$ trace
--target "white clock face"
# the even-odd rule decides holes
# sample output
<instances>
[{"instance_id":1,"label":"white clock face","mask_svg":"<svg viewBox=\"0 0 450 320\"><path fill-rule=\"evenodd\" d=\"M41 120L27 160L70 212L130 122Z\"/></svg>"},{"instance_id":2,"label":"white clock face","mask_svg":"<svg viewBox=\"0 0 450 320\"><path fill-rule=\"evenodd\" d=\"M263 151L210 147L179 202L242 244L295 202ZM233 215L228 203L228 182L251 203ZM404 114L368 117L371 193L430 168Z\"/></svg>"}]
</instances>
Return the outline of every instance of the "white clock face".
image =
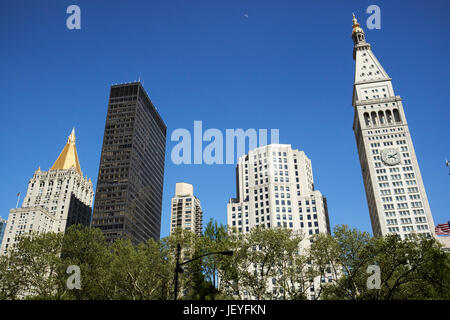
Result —
<instances>
[{"instance_id":1,"label":"white clock face","mask_svg":"<svg viewBox=\"0 0 450 320\"><path fill-rule=\"evenodd\" d=\"M382 161L388 165L395 165L399 163L400 161L400 156L399 152L396 149L390 148L382 151L381 156Z\"/></svg>"}]
</instances>

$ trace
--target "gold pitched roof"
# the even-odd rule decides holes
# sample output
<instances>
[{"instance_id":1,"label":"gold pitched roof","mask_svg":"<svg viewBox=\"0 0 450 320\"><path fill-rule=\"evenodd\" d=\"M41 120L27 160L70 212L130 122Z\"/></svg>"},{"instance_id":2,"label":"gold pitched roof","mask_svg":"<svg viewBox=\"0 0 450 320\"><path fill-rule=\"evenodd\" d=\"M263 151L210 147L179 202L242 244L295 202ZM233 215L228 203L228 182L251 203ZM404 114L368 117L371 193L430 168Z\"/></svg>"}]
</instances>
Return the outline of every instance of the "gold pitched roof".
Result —
<instances>
[{"instance_id":1,"label":"gold pitched roof","mask_svg":"<svg viewBox=\"0 0 450 320\"><path fill-rule=\"evenodd\" d=\"M78 173L82 176L82 172L80 166L76 148L75 143L76 140L75 135L75 129L73 129L68 139L67 143L63 149L59 156L53 165L50 170L57 170L75 168Z\"/></svg>"}]
</instances>

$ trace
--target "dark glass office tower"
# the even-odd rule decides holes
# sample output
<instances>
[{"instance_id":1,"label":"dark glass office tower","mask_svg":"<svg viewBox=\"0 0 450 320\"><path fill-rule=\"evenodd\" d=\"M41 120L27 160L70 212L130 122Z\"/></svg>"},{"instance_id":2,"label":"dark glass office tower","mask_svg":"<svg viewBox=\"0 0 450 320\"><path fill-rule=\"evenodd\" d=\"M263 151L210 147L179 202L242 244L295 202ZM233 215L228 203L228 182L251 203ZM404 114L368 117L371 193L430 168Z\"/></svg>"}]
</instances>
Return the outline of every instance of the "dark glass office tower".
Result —
<instances>
[{"instance_id":1,"label":"dark glass office tower","mask_svg":"<svg viewBox=\"0 0 450 320\"><path fill-rule=\"evenodd\" d=\"M101 229L109 242L117 238L127 238L136 243L152 238L159 239L160 233L166 136L166 126L144 89L140 82L111 86L101 157L93 213L92 226Z\"/></svg>"}]
</instances>

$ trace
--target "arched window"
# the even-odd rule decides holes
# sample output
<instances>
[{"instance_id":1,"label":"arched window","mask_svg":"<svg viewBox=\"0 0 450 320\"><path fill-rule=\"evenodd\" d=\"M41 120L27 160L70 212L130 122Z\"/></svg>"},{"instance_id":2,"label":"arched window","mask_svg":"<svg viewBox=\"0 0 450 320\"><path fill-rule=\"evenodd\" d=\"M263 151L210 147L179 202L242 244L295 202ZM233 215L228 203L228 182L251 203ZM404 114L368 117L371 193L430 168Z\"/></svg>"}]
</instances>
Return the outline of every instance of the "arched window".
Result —
<instances>
[{"instance_id":1,"label":"arched window","mask_svg":"<svg viewBox=\"0 0 450 320\"><path fill-rule=\"evenodd\" d=\"M379 119L380 124L385 124L385 118L384 113L383 111L379 111L378 113Z\"/></svg>"},{"instance_id":2,"label":"arched window","mask_svg":"<svg viewBox=\"0 0 450 320\"><path fill-rule=\"evenodd\" d=\"M364 114L364 119L366 126L370 126L371 125L370 118L369 114L366 112Z\"/></svg>"},{"instance_id":3,"label":"arched window","mask_svg":"<svg viewBox=\"0 0 450 320\"><path fill-rule=\"evenodd\" d=\"M393 113L395 122L399 122L401 121L400 116L398 109L393 109Z\"/></svg>"},{"instance_id":4,"label":"arched window","mask_svg":"<svg viewBox=\"0 0 450 320\"><path fill-rule=\"evenodd\" d=\"M390 110L386 110L386 113L387 123L392 123L393 121L392 114Z\"/></svg>"},{"instance_id":5,"label":"arched window","mask_svg":"<svg viewBox=\"0 0 450 320\"><path fill-rule=\"evenodd\" d=\"M371 115L372 120L372 124L375 125L379 122L377 122L377 117L376 112L372 112Z\"/></svg>"}]
</instances>

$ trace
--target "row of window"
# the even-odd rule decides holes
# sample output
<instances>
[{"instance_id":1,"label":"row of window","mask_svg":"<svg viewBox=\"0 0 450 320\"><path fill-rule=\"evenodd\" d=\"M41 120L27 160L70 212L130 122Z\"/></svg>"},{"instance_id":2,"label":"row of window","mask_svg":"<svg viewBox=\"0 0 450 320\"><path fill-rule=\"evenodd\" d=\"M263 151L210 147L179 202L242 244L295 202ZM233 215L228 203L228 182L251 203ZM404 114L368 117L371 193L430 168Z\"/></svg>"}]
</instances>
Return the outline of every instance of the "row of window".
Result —
<instances>
[{"instance_id":1,"label":"row of window","mask_svg":"<svg viewBox=\"0 0 450 320\"><path fill-rule=\"evenodd\" d=\"M395 196L395 200L398 201L406 201L407 199L407 197L405 196ZM409 199L412 200L416 200L420 199L420 195L416 194L412 195L409 195ZM382 201L385 202L392 202L393 200L393 198L391 197L382 197Z\"/></svg>"},{"instance_id":2,"label":"row of window","mask_svg":"<svg viewBox=\"0 0 450 320\"><path fill-rule=\"evenodd\" d=\"M393 194L403 194L405 193L405 189L403 188L396 188L394 189L393 190ZM419 191L418 187L408 187L407 190L408 193L418 193ZM391 195L391 190L389 189L382 189L381 191L380 189L380 194L383 195Z\"/></svg>"},{"instance_id":3,"label":"row of window","mask_svg":"<svg viewBox=\"0 0 450 320\"><path fill-rule=\"evenodd\" d=\"M400 224L412 224L413 222L412 218L406 217L408 218L400 218ZM425 217L415 217L414 222L416 224L421 223L425 223L427 222ZM398 223L398 219L386 219L386 224L389 225L397 225Z\"/></svg>"},{"instance_id":4,"label":"row of window","mask_svg":"<svg viewBox=\"0 0 450 320\"><path fill-rule=\"evenodd\" d=\"M399 131L403 131L403 128L399 127L401 128L392 128L388 129L376 130L367 131L367 132L369 135L376 134L392 132ZM394 137L398 137L401 135L391 135L387 137L389 137L393 138Z\"/></svg>"},{"instance_id":5,"label":"row of window","mask_svg":"<svg viewBox=\"0 0 450 320\"><path fill-rule=\"evenodd\" d=\"M395 174L390 176L390 180L401 180L402 178L403 177L399 174ZM408 173L403 175L404 179L410 179L415 178L415 174L413 173ZM377 176L377 180L380 181L388 181L388 177L387 175L383 175L381 176Z\"/></svg>"},{"instance_id":6,"label":"row of window","mask_svg":"<svg viewBox=\"0 0 450 320\"><path fill-rule=\"evenodd\" d=\"M417 202L410 202L411 208L418 208L422 207L422 202L420 201L415 201ZM407 209L408 207L408 203L404 202L406 203L397 203L397 209ZM395 208L394 204L384 204L383 206L384 210L391 210L395 209Z\"/></svg>"},{"instance_id":7,"label":"row of window","mask_svg":"<svg viewBox=\"0 0 450 320\"><path fill-rule=\"evenodd\" d=\"M395 134L380 136L377 135L377 136L368 137L368 140L372 141L375 140L381 140L385 139L394 138L406 137L407 136L403 133L404 134Z\"/></svg>"}]
</instances>

